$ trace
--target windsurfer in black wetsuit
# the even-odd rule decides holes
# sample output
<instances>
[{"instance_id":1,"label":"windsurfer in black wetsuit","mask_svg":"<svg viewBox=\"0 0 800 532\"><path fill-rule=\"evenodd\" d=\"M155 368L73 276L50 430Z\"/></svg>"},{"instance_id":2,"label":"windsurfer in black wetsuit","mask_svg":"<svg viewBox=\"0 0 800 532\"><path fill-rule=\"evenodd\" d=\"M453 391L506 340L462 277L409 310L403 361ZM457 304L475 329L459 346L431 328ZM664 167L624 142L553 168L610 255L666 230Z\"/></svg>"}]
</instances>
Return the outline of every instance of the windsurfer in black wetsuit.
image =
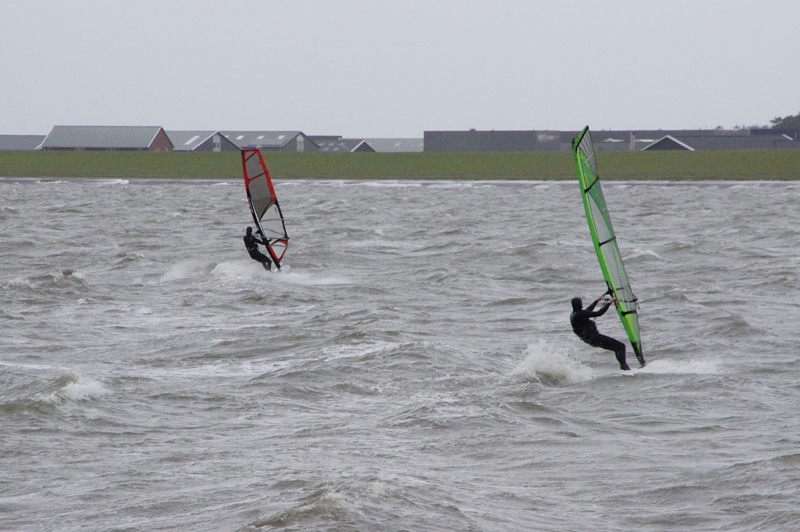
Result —
<instances>
[{"instance_id":1,"label":"windsurfer in black wetsuit","mask_svg":"<svg viewBox=\"0 0 800 532\"><path fill-rule=\"evenodd\" d=\"M594 311L595 306L609 293L607 292L583 309L582 306L582 299L577 297L571 300L573 311L570 316L570 320L573 330L577 336L586 343L594 347L598 347L615 352L616 358L620 365L621 370L625 371L629 371L630 369L626 362L626 349L625 344L613 338L600 334L595 323L591 318L602 316L616 299L609 299L600 310Z\"/></svg>"},{"instance_id":2,"label":"windsurfer in black wetsuit","mask_svg":"<svg viewBox=\"0 0 800 532\"><path fill-rule=\"evenodd\" d=\"M246 234L243 239L248 252L251 258L261 263L264 268L268 271L271 271L271 260L260 252L258 248L258 244L267 246L270 241L266 239L260 240L252 234L252 227L247 227Z\"/></svg>"}]
</instances>

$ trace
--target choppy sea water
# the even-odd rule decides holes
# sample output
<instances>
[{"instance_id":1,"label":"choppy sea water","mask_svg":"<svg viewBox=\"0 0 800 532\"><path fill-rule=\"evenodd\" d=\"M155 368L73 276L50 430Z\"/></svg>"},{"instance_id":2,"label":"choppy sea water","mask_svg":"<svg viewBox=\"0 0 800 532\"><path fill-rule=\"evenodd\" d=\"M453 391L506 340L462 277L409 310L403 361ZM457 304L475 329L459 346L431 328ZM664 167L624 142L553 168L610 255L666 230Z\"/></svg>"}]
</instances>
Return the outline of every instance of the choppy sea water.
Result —
<instances>
[{"instance_id":1,"label":"choppy sea water","mask_svg":"<svg viewBox=\"0 0 800 532\"><path fill-rule=\"evenodd\" d=\"M0 529L20 531L236 531L281 530L537 531L790 530L800 528L800 183L604 183L606 197L640 310L643 346L649 365L628 375L619 371L612 353L585 346L570 332L568 319L571 297L593 298L605 291L575 182L341 182L279 181L276 186L291 238L284 272L269 274L247 256L241 238L250 219L241 182L0 180L0 462ZM625 331L612 311L598 320L600 331L623 340Z\"/></svg>"}]
</instances>

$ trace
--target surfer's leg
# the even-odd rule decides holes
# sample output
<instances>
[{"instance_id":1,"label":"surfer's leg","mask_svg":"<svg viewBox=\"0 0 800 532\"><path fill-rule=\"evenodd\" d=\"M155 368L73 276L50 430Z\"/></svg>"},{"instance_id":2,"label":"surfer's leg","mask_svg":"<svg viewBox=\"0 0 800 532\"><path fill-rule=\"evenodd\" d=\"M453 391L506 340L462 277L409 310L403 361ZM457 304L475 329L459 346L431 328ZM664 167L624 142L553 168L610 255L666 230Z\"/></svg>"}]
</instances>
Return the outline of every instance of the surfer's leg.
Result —
<instances>
[{"instance_id":1,"label":"surfer's leg","mask_svg":"<svg viewBox=\"0 0 800 532\"><path fill-rule=\"evenodd\" d=\"M613 338L599 334L598 334L591 338L591 342L590 345L608 350L614 351L617 360L620 365L621 370L626 371L630 370L626 362L626 349L625 344Z\"/></svg>"},{"instance_id":2,"label":"surfer's leg","mask_svg":"<svg viewBox=\"0 0 800 532\"><path fill-rule=\"evenodd\" d=\"M625 371L629 371L630 369L626 361L626 348L624 343L615 340L619 346L615 350L615 355L620 365L621 370Z\"/></svg>"},{"instance_id":3,"label":"surfer's leg","mask_svg":"<svg viewBox=\"0 0 800 532\"><path fill-rule=\"evenodd\" d=\"M261 263L264 268L268 271L271 271L271 261L269 258L258 251L251 251L250 254L251 258Z\"/></svg>"}]
</instances>

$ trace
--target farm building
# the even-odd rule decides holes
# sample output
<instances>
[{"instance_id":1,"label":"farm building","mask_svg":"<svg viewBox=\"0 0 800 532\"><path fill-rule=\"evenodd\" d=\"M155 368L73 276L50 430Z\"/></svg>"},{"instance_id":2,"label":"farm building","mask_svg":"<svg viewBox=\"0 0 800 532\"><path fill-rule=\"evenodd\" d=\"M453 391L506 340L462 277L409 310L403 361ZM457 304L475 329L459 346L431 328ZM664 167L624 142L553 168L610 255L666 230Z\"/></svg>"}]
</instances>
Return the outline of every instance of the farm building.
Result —
<instances>
[{"instance_id":1,"label":"farm building","mask_svg":"<svg viewBox=\"0 0 800 532\"><path fill-rule=\"evenodd\" d=\"M424 151L443 152L491 152L514 151L560 151L562 147L562 132L554 131L484 131L470 130L468 131L425 131L423 140L424 146ZM574 132L573 137L578 133Z\"/></svg>"},{"instance_id":2,"label":"farm building","mask_svg":"<svg viewBox=\"0 0 800 532\"><path fill-rule=\"evenodd\" d=\"M259 149L263 151L298 152L318 152L318 146L310 138L300 131L222 131L221 133L229 140L242 149Z\"/></svg>"},{"instance_id":3,"label":"farm building","mask_svg":"<svg viewBox=\"0 0 800 532\"><path fill-rule=\"evenodd\" d=\"M642 150L659 151L681 150L686 151L695 151L695 149L670 135L666 135L660 139L645 146Z\"/></svg>"},{"instance_id":4,"label":"farm building","mask_svg":"<svg viewBox=\"0 0 800 532\"><path fill-rule=\"evenodd\" d=\"M364 140L377 152L423 152L424 142L422 138L372 138Z\"/></svg>"},{"instance_id":5,"label":"farm building","mask_svg":"<svg viewBox=\"0 0 800 532\"><path fill-rule=\"evenodd\" d=\"M380 138L358 139L346 139L339 136L330 135L326 136L309 136L319 147L319 151L328 153L355 152L380 152L384 153L393 152L423 152L423 138Z\"/></svg>"},{"instance_id":6,"label":"farm building","mask_svg":"<svg viewBox=\"0 0 800 532\"><path fill-rule=\"evenodd\" d=\"M318 145L320 153L340 153L363 152L376 152L364 139L355 139L335 138L337 139L317 140L313 141Z\"/></svg>"},{"instance_id":7,"label":"farm building","mask_svg":"<svg viewBox=\"0 0 800 532\"><path fill-rule=\"evenodd\" d=\"M174 151L218 152L235 152L240 151L239 147L218 131L168 131L167 133L174 146Z\"/></svg>"},{"instance_id":8,"label":"farm building","mask_svg":"<svg viewBox=\"0 0 800 532\"><path fill-rule=\"evenodd\" d=\"M716 129L712 130L652 130L630 131L606 131L592 132L596 147L600 145L599 150L631 151L644 150L687 150L691 151L787 149L800 148L800 143L790 135L767 129L750 130L744 129L733 130ZM616 138L622 141L615 146L611 145Z\"/></svg>"},{"instance_id":9,"label":"farm building","mask_svg":"<svg viewBox=\"0 0 800 532\"><path fill-rule=\"evenodd\" d=\"M173 145L163 128L156 126L54 126L41 145L41 149L47 151L65 150L82 151L173 151Z\"/></svg>"},{"instance_id":10,"label":"farm building","mask_svg":"<svg viewBox=\"0 0 800 532\"><path fill-rule=\"evenodd\" d=\"M744 129L725 130L721 129L707 130L591 130L596 151L636 151L647 149L735 150L752 149L785 149L800 148L798 130ZM424 132L424 151L480 152L509 151L570 151L572 140L580 131L428 131Z\"/></svg>"},{"instance_id":11,"label":"farm building","mask_svg":"<svg viewBox=\"0 0 800 532\"><path fill-rule=\"evenodd\" d=\"M0 151L32 151L37 149L42 143L46 137L45 135L0 135Z\"/></svg>"}]
</instances>

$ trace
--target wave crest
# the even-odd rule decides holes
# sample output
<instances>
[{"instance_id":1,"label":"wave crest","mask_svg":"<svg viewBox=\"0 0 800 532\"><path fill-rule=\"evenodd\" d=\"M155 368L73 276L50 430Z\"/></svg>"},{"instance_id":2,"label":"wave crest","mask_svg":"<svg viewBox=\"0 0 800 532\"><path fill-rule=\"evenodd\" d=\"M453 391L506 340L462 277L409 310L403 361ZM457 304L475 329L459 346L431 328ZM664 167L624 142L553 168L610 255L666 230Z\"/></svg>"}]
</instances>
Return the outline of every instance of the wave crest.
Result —
<instances>
[{"instance_id":1,"label":"wave crest","mask_svg":"<svg viewBox=\"0 0 800 532\"><path fill-rule=\"evenodd\" d=\"M551 384L586 382L592 378L592 370L574 358L573 354L564 346L552 344L543 339L539 339L537 343L528 346L525 359L512 371L512 375L526 375L534 377L542 383Z\"/></svg>"}]
</instances>

